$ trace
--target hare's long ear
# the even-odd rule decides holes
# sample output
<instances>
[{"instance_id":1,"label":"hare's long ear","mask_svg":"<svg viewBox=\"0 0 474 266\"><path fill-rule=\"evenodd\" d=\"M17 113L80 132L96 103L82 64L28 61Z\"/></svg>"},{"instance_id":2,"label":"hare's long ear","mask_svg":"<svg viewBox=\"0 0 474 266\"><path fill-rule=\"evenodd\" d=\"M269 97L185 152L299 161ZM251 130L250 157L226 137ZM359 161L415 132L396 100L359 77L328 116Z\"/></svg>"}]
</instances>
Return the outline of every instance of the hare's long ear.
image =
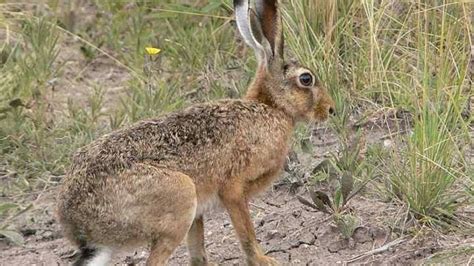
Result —
<instances>
[{"instance_id":1,"label":"hare's long ear","mask_svg":"<svg viewBox=\"0 0 474 266\"><path fill-rule=\"evenodd\" d=\"M282 21L281 15L278 6L278 0L256 0L256 8L259 19L262 26L262 30L265 38L269 41L274 57L283 59L284 55L284 39Z\"/></svg>"},{"instance_id":2,"label":"hare's long ear","mask_svg":"<svg viewBox=\"0 0 474 266\"><path fill-rule=\"evenodd\" d=\"M273 55L273 51L269 42L264 35L262 27L257 14L249 7L249 0L234 0L234 4L236 20L238 29L244 40L255 52L260 65L261 64L266 64Z\"/></svg>"}]
</instances>

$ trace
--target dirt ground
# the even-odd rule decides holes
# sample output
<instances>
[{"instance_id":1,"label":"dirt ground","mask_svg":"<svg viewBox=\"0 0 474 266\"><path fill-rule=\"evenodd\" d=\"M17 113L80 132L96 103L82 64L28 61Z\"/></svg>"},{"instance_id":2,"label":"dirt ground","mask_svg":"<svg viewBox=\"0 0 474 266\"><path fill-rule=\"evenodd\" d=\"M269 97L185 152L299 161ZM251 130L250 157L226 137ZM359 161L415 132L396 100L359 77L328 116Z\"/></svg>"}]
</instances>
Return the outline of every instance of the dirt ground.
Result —
<instances>
[{"instance_id":1,"label":"dirt ground","mask_svg":"<svg viewBox=\"0 0 474 266\"><path fill-rule=\"evenodd\" d=\"M252 202L252 215L259 241L268 254L276 258L284 265L329 265L354 263L375 265L384 264L418 264L428 257L449 247L458 246L472 247L474 243L472 236L458 234L438 239L428 236L399 238L399 233L391 232L386 222L404 214L397 213L399 208L365 197L359 197L351 203L362 222L353 239L347 242L340 238L340 234L331 223L326 215L302 206L285 184L278 188L267 192ZM34 209L25 215L16 224L27 240L23 247L12 246L0 240L0 265L69 265L74 256L74 248L62 237L59 226L54 217L54 189L40 194L36 200ZM221 210L206 216L206 246L210 260L221 265L244 265L244 260L227 214ZM148 251L144 248L115 254L113 260L113 265L144 265ZM177 249L169 262L169 265L186 265L188 257L183 244ZM461 254L450 258L449 264L465 265L473 254ZM369 255L371 251L396 241L401 243L374 255Z\"/></svg>"}]
</instances>

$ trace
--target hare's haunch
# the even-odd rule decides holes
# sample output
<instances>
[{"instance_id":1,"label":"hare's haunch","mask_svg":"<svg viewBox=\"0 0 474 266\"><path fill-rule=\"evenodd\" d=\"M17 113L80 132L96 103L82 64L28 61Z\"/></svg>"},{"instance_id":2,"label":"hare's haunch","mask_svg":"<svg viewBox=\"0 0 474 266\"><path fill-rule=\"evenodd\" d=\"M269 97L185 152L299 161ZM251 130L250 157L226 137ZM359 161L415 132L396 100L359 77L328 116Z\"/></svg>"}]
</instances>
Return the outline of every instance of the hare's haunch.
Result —
<instances>
[{"instance_id":1,"label":"hare's haunch","mask_svg":"<svg viewBox=\"0 0 474 266\"><path fill-rule=\"evenodd\" d=\"M257 0L255 11L249 7L248 0L234 0L237 27L246 43L254 49L259 63L256 76L243 100L224 100L197 105L154 119L146 120L104 136L79 150L75 155L59 196L58 215L66 236L80 248L81 254L75 265L105 265L114 250L150 244L151 251L146 265L163 265L186 236L192 265L207 265L207 259L204 246L203 215L218 204L228 211L249 265L274 265L276 261L266 256L258 244L249 214L248 201L252 196L268 187L282 169L295 123L299 121L324 121L333 110L334 103L311 71L294 62L288 63L283 60L283 37L277 0Z\"/></svg>"}]
</instances>

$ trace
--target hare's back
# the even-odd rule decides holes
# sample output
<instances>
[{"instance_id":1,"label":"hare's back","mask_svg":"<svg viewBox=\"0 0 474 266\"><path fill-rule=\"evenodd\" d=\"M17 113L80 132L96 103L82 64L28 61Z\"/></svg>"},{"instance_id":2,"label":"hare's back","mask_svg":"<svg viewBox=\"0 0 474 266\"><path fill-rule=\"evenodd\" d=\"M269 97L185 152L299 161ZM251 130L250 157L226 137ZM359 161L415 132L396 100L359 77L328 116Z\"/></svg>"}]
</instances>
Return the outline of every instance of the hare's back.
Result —
<instances>
[{"instance_id":1,"label":"hare's back","mask_svg":"<svg viewBox=\"0 0 474 266\"><path fill-rule=\"evenodd\" d=\"M267 132L272 129L273 124L278 124L278 115L269 107L260 103L242 100L226 100L210 103L194 105L186 109L153 119L144 120L124 129L116 131L104 136L83 148L75 155L72 168L73 174L92 175L99 173L105 173L109 174L129 167L135 163L148 163L176 168L181 165L191 165L201 161L212 160L216 152L234 143L236 138L243 139L248 138L255 142L261 133L258 131Z\"/></svg>"}]
</instances>

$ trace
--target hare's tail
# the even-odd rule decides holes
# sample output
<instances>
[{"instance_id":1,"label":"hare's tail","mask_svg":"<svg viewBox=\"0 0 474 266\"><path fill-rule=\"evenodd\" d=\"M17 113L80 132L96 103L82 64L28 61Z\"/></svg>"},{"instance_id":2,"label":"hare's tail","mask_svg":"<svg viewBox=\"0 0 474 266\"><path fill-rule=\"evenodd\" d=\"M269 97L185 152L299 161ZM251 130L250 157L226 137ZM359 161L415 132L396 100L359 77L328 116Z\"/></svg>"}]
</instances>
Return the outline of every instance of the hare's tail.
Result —
<instances>
[{"instance_id":1,"label":"hare's tail","mask_svg":"<svg viewBox=\"0 0 474 266\"><path fill-rule=\"evenodd\" d=\"M72 265L75 266L105 266L110 261L112 253L112 249L105 247L94 247L86 245L81 245L79 248L79 252L78 257Z\"/></svg>"}]
</instances>

